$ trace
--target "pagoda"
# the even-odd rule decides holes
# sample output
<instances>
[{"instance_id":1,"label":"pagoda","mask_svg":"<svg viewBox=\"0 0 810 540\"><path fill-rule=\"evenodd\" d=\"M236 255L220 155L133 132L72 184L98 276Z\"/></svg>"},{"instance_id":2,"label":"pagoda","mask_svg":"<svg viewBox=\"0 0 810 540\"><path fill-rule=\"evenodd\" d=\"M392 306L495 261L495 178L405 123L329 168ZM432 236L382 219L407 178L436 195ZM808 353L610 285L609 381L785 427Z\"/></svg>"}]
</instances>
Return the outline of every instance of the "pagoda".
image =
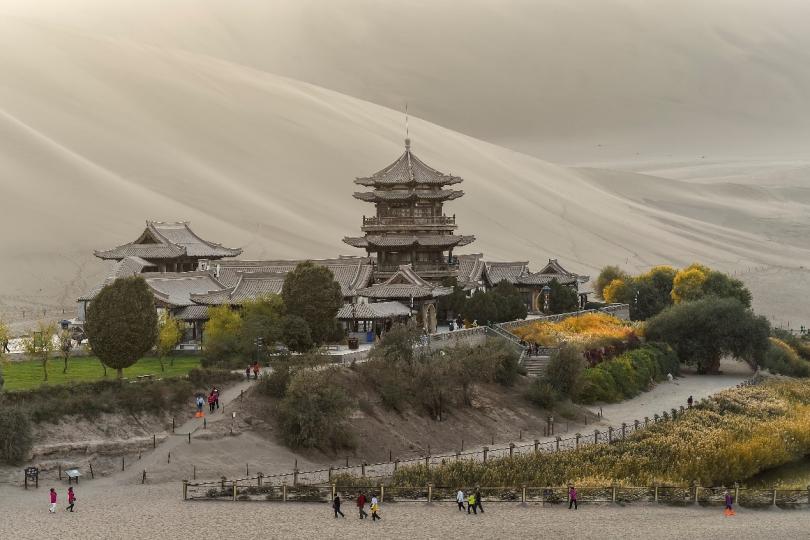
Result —
<instances>
[{"instance_id":1,"label":"pagoda","mask_svg":"<svg viewBox=\"0 0 810 540\"><path fill-rule=\"evenodd\" d=\"M453 257L453 249L470 244L476 237L454 234L457 227L455 217L444 215L443 203L463 196L463 191L446 188L462 181L460 177L440 172L427 165L412 153L409 139L405 139L405 151L395 162L371 176L356 178L355 183L373 190L353 193L355 198L375 204L376 214L370 217L363 216L362 231L366 234L361 237L346 237L343 241L351 246L365 249L368 255L376 255L374 281L380 283L394 276L403 265L409 265L420 277L432 281L458 276L458 260Z\"/></svg>"}]
</instances>

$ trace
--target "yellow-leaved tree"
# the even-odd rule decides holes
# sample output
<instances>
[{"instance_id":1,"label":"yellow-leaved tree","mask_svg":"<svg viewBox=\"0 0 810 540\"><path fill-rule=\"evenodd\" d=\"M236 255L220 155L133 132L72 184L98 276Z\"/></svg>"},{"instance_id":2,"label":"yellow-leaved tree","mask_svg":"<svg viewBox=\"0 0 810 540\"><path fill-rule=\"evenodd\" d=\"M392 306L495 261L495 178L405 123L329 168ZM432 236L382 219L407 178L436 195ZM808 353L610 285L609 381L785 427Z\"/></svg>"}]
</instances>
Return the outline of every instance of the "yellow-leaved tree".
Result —
<instances>
[{"instance_id":1,"label":"yellow-leaved tree","mask_svg":"<svg viewBox=\"0 0 810 540\"><path fill-rule=\"evenodd\" d=\"M625 280L619 278L612 280L603 290L602 295L606 303L621 303L628 302L631 295L630 288Z\"/></svg>"},{"instance_id":2,"label":"yellow-leaved tree","mask_svg":"<svg viewBox=\"0 0 810 540\"><path fill-rule=\"evenodd\" d=\"M36 330L28 337L23 340L24 350L31 359L39 359L42 363L44 376L43 380L47 382L48 378L47 363L56 347L54 342L55 326L51 323L39 322Z\"/></svg>"},{"instance_id":3,"label":"yellow-leaved tree","mask_svg":"<svg viewBox=\"0 0 810 540\"><path fill-rule=\"evenodd\" d=\"M677 272L673 280L673 285L671 295L673 300L676 304L700 299L704 295L703 286L711 271L708 267L695 263Z\"/></svg>"},{"instance_id":4,"label":"yellow-leaved tree","mask_svg":"<svg viewBox=\"0 0 810 540\"><path fill-rule=\"evenodd\" d=\"M158 322L158 335L156 347L158 357L161 367L161 371L165 371L165 367L163 361L163 356L169 356L170 360L170 365L173 365L173 357L172 353L177 345L182 341L183 333L181 322L166 311L161 313Z\"/></svg>"}]
</instances>

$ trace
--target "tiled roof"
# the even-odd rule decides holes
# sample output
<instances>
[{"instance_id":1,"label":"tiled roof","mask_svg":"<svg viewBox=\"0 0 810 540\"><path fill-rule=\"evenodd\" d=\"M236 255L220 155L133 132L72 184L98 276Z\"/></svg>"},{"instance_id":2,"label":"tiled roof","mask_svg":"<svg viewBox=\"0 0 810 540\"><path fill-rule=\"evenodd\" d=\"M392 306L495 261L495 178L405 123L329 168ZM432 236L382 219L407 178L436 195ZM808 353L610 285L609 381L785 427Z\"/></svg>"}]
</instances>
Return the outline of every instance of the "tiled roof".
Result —
<instances>
[{"instance_id":1,"label":"tiled roof","mask_svg":"<svg viewBox=\"0 0 810 540\"><path fill-rule=\"evenodd\" d=\"M401 201L413 199L444 200L454 200L464 195L464 192L460 190L446 190L442 189L438 190L395 190L378 190L367 192L356 192L352 195L358 199L368 202L389 201Z\"/></svg>"},{"instance_id":2,"label":"tiled roof","mask_svg":"<svg viewBox=\"0 0 810 540\"><path fill-rule=\"evenodd\" d=\"M89 301L96 297L102 288L116 279L122 277L127 277L140 274L144 268L150 267L154 267L155 265L138 257L125 257L115 263L106 277L102 282L96 285L89 291L84 294L77 299L79 301Z\"/></svg>"},{"instance_id":3,"label":"tiled roof","mask_svg":"<svg viewBox=\"0 0 810 540\"><path fill-rule=\"evenodd\" d=\"M136 241L105 251L96 251L95 256L104 259L121 259L128 256L135 256L147 259L175 258L184 256L200 258L209 258L232 257L241 254L241 249L228 248L202 239L191 230L188 222L167 222L147 221L145 230Z\"/></svg>"},{"instance_id":4,"label":"tiled roof","mask_svg":"<svg viewBox=\"0 0 810 540\"><path fill-rule=\"evenodd\" d=\"M336 318L340 320L375 320L402 317L407 317L411 315L411 310L400 302L392 301L386 302L346 304L338 311Z\"/></svg>"},{"instance_id":5,"label":"tiled roof","mask_svg":"<svg viewBox=\"0 0 810 540\"><path fill-rule=\"evenodd\" d=\"M446 185L458 183L463 180L459 177L447 174L438 171L429 166L415 156L410 150L410 141L406 139L406 148L404 153L393 163L369 177L357 178L354 183L366 186L405 184L415 184Z\"/></svg>"},{"instance_id":6,"label":"tiled roof","mask_svg":"<svg viewBox=\"0 0 810 540\"><path fill-rule=\"evenodd\" d=\"M458 284L464 288L473 288L477 286L482 279L482 275L484 269L483 254L479 253L475 254L459 255L455 257L458 259Z\"/></svg>"},{"instance_id":7,"label":"tiled roof","mask_svg":"<svg viewBox=\"0 0 810 540\"><path fill-rule=\"evenodd\" d=\"M208 306L193 304L195 305L184 306L174 311L173 316L178 319L183 320L208 320Z\"/></svg>"},{"instance_id":8,"label":"tiled roof","mask_svg":"<svg viewBox=\"0 0 810 540\"><path fill-rule=\"evenodd\" d=\"M367 235L364 237L346 237L342 240L353 247L364 248L371 246L388 247L405 247L415 245L427 247L447 247L464 246L474 241L476 237L469 235L427 235L423 236L401 235L389 234L391 235Z\"/></svg>"},{"instance_id":9,"label":"tiled roof","mask_svg":"<svg viewBox=\"0 0 810 540\"><path fill-rule=\"evenodd\" d=\"M236 305L268 295L281 293L285 275L284 273L266 272L250 272L248 273L240 273L237 282L234 286L221 291L205 294L195 294L190 297L195 303L211 305L227 304Z\"/></svg>"},{"instance_id":10,"label":"tiled roof","mask_svg":"<svg viewBox=\"0 0 810 540\"><path fill-rule=\"evenodd\" d=\"M195 304L191 299L192 295L207 293L213 291L221 290L223 286L208 272L183 272L181 273L147 273L143 275L147 283L159 299L174 306L185 306Z\"/></svg>"},{"instance_id":11,"label":"tiled roof","mask_svg":"<svg viewBox=\"0 0 810 540\"><path fill-rule=\"evenodd\" d=\"M521 262L486 262L484 271L486 278L490 285L494 286L504 280L510 283L515 284L520 276L528 273L528 260Z\"/></svg>"},{"instance_id":12,"label":"tiled roof","mask_svg":"<svg viewBox=\"0 0 810 540\"><path fill-rule=\"evenodd\" d=\"M335 259L311 260L314 264L328 268L332 271L335 279L340 285L344 297L353 296L356 289L367 286L371 279L373 269L370 259L363 257L347 257ZM225 260L214 262L210 266L224 286L231 287L236 285L240 274L255 272L285 274L291 271L304 260L243 261L239 260Z\"/></svg>"},{"instance_id":13,"label":"tiled roof","mask_svg":"<svg viewBox=\"0 0 810 540\"><path fill-rule=\"evenodd\" d=\"M402 265L396 273L384 282L356 291L359 296L376 299L404 299L402 300L429 298L450 294L453 289L446 287L436 287L419 276L410 265Z\"/></svg>"}]
</instances>

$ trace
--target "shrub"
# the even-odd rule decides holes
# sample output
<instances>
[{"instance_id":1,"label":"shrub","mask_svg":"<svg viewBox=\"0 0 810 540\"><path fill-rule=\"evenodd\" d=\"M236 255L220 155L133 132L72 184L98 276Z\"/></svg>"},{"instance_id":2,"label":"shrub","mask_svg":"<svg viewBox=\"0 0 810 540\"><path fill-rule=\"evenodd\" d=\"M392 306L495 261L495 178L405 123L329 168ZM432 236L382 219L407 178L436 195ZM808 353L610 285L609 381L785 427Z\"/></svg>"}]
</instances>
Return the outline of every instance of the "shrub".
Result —
<instances>
[{"instance_id":1,"label":"shrub","mask_svg":"<svg viewBox=\"0 0 810 540\"><path fill-rule=\"evenodd\" d=\"M772 338L769 339L771 343L760 364L762 368L768 369L771 373L797 377L806 377L810 376L810 362L803 359L785 342L777 338Z\"/></svg>"},{"instance_id":2,"label":"shrub","mask_svg":"<svg viewBox=\"0 0 810 540\"><path fill-rule=\"evenodd\" d=\"M619 393L616 383L610 373L604 369L592 368L588 368L582 374L582 379L580 392L576 400L582 403L607 402L615 402L620 401L622 397Z\"/></svg>"},{"instance_id":3,"label":"shrub","mask_svg":"<svg viewBox=\"0 0 810 540\"><path fill-rule=\"evenodd\" d=\"M295 371L293 366L289 360L285 361L278 361L273 363L271 372L266 375L262 375L259 381L258 387L258 391L263 394L276 398L282 398L286 395L287 389Z\"/></svg>"},{"instance_id":4,"label":"shrub","mask_svg":"<svg viewBox=\"0 0 810 540\"><path fill-rule=\"evenodd\" d=\"M32 447L32 427L27 415L17 407L2 407L0 411L0 463L5 463L11 465L19 464L27 459Z\"/></svg>"},{"instance_id":5,"label":"shrub","mask_svg":"<svg viewBox=\"0 0 810 540\"><path fill-rule=\"evenodd\" d=\"M572 344L565 344L558 351L553 354L545 374L544 378L556 392L564 396L573 396L577 394L580 381L580 376L585 366L583 354L581 348Z\"/></svg>"},{"instance_id":6,"label":"shrub","mask_svg":"<svg viewBox=\"0 0 810 540\"><path fill-rule=\"evenodd\" d=\"M345 427L346 419L353 406L352 401L343 388L336 383L333 376L333 368L322 370L303 370L294 374L290 382L285 396L280 403L278 409L278 417L282 435L286 443L293 448L328 448L335 450L344 447L350 447L352 442Z\"/></svg>"},{"instance_id":7,"label":"shrub","mask_svg":"<svg viewBox=\"0 0 810 540\"><path fill-rule=\"evenodd\" d=\"M226 369L217 369L195 368L190 370L187 376L190 383L196 388L209 388L212 386L230 381L240 380L244 377L239 373L235 373Z\"/></svg>"},{"instance_id":8,"label":"shrub","mask_svg":"<svg viewBox=\"0 0 810 540\"><path fill-rule=\"evenodd\" d=\"M526 394L526 398L531 402L541 408L546 409L551 409L559 398L558 393L550 383L540 378L536 378L530 385Z\"/></svg>"},{"instance_id":9,"label":"shrub","mask_svg":"<svg viewBox=\"0 0 810 540\"><path fill-rule=\"evenodd\" d=\"M314 344L308 324L303 318L295 315L288 315L283 319L282 326L282 341L292 352L305 352L311 350Z\"/></svg>"}]
</instances>

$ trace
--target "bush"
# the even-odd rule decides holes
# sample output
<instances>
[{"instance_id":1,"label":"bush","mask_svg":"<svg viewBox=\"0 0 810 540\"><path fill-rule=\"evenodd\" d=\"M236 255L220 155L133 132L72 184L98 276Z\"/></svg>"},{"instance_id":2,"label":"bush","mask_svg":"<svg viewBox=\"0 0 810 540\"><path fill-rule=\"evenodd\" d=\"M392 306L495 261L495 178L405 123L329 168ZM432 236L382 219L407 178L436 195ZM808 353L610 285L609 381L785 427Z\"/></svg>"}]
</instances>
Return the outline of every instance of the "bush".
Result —
<instances>
[{"instance_id":1,"label":"bush","mask_svg":"<svg viewBox=\"0 0 810 540\"><path fill-rule=\"evenodd\" d=\"M333 450L353 446L345 426L346 420L353 406L352 401L343 388L335 382L332 368L322 370L303 370L294 374L290 382L285 396L280 403L278 409L278 417L282 435L286 443L292 448L329 448Z\"/></svg>"},{"instance_id":2,"label":"bush","mask_svg":"<svg viewBox=\"0 0 810 540\"><path fill-rule=\"evenodd\" d=\"M581 348L572 344L564 344L559 350L553 354L545 374L545 379L558 394L570 397L577 394L580 381L580 376L585 366L583 353Z\"/></svg>"},{"instance_id":3,"label":"bush","mask_svg":"<svg viewBox=\"0 0 810 540\"><path fill-rule=\"evenodd\" d=\"M223 369L216 369L194 368L188 372L188 380L196 389L207 388L230 381L240 380L244 377L239 373L235 373L229 370Z\"/></svg>"},{"instance_id":4,"label":"bush","mask_svg":"<svg viewBox=\"0 0 810 540\"><path fill-rule=\"evenodd\" d=\"M258 387L258 391L265 395L276 398L283 398L286 394L289 385L295 371L292 364L288 361L273 362L272 370L269 374L260 376Z\"/></svg>"},{"instance_id":5,"label":"bush","mask_svg":"<svg viewBox=\"0 0 810 540\"><path fill-rule=\"evenodd\" d=\"M803 359L785 342L776 338L770 338L771 343L760 364L761 368L768 369L771 373L797 377L806 377L810 376L810 362Z\"/></svg>"},{"instance_id":6,"label":"bush","mask_svg":"<svg viewBox=\"0 0 810 540\"><path fill-rule=\"evenodd\" d=\"M616 383L611 374L606 370L594 368L588 368L582 374L582 380L580 392L576 400L581 403L607 402L607 403L620 401L622 397L618 390Z\"/></svg>"},{"instance_id":7,"label":"bush","mask_svg":"<svg viewBox=\"0 0 810 540\"><path fill-rule=\"evenodd\" d=\"M548 382L540 378L536 378L529 387L526 396L529 401L541 408L549 410L553 407L555 403L560 397L552 385Z\"/></svg>"},{"instance_id":8,"label":"bush","mask_svg":"<svg viewBox=\"0 0 810 540\"><path fill-rule=\"evenodd\" d=\"M25 412L15 407L4 408L0 409L0 463L5 463L11 465L16 465L25 461L28 457L32 447L32 431L31 424Z\"/></svg>"}]
</instances>

